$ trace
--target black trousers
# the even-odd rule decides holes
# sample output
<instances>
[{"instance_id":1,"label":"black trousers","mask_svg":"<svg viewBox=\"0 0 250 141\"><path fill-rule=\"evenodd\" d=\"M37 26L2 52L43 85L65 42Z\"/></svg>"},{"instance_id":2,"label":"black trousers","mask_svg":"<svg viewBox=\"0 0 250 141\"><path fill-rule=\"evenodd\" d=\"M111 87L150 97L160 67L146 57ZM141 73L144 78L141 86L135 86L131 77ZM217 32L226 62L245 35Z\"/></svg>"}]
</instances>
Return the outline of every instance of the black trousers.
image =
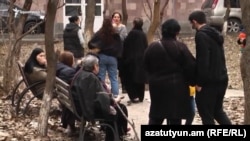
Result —
<instances>
[{"instance_id":1,"label":"black trousers","mask_svg":"<svg viewBox=\"0 0 250 141\"><path fill-rule=\"evenodd\" d=\"M75 121L78 120L76 116L69 110L63 105L61 103L62 108L62 112L61 117L62 126L63 128L67 128L68 124L74 131L75 127Z\"/></svg>"},{"instance_id":2,"label":"black trousers","mask_svg":"<svg viewBox=\"0 0 250 141\"><path fill-rule=\"evenodd\" d=\"M131 80L128 79L124 81L125 89L126 89L130 100L132 100L136 98L140 98L138 99L142 102L144 99L145 88L145 84L143 83L137 83L132 80Z\"/></svg>"},{"instance_id":3,"label":"black trousers","mask_svg":"<svg viewBox=\"0 0 250 141\"><path fill-rule=\"evenodd\" d=\"M150 117L148 125L162 125L163 122L165 118L154 118ZM167 119L167 125L181 125L181 123L182 119Z\"/></svg>"},{"instance_id":4,"label":"black trousers","mask_svg":"<svg viewBox=\"0 0 250 141\"><path fill-rule=\"evenodd\" d=\"M128 123L126 119L123 115L121 111L119 110L117 106L115 106L115 108L117 112L117 114L116 114L114 119L116 122L118 129L118 136L120 137L124 135L126 135L127 131ZM114 136L112 130L110 128L106 128L106 134L105 141L114 141ZM123 104L119 104L119 105L121 109L124 113L127 117L128 115L127 107ZM114 126L114 125L113 121L109 122L105 122L111 125L113 128Z\"/></svg>"},{"instance_id":5,"label":"black trousers","mask_svg":"<svg viewBox=\"0 0 250 141\"><path fill-rule=\"evenodd\" d=\"M224 112L223 107L223 102L227 87L228 82L223 82L225 83L213 84L207 86L203 86L200 92L196 92L196 98L195 96L196 104L197 108L203 124L206 125L214 125L215 123L215 119L219 124L224 125L230 125L232 124L226 113Z\"/></svg>"}]
</instances>

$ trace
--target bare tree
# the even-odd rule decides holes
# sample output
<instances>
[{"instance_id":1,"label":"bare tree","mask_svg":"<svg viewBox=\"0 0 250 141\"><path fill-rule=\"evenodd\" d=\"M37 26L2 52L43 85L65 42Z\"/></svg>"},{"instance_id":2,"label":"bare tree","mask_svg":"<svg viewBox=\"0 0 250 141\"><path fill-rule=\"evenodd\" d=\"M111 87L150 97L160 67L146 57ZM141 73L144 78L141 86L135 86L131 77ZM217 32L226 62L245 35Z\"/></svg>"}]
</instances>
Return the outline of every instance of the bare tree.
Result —
<instances>
[{"instance_id":1,"label":"bare tree","mask_svg":"<svg viewBox=\"0 0 250 141\"><path fill-rule=\"evenodd\" d=\"M165 2L162 8L161 7L160 16L160 21L162 22L164 14L165 9L167 6L169 2L169 0L165 0Z\"/></svg>"},{"instance_id":2,"label":"bare tree","mask_svg":"<svg viewBox=\"0 0 250 141\"><path fill-rule=\"evenodd\" d=\"M55 70L56 66L56 57L54 47L54 26L50 26L53 25L54 25L57 8L59 1L60 0L48 0L47 9L46 19L45 28L45 45L46 55L46 59L50 61L47 62L47 75L45 89L43 97L43 101L41 105L40 112L38 129L39 135L43 137L47 136L48 123L49 113L50 108L53 95L53 88L55 80L54 80L56 72Z\"/></svg>"},{"instance_id":3,"label":"bare tree","mask_svg":"<svg viewBox=\"0 0 250 141\"><path fill-rule=\"evenodd\" d=\"M108 0L109 2L108 7L109 15L110 15L115 11L114 8L113 3L114 5L114 0Z\"/></svg>"},{"instance_id":4,"label":"bare tree","mask_svg":"<svg viewBox=\"0 0 250 141\"><path fill-rule=\"evenodd\" d=\"M13 6L16 1L17 0L11 0L10 3L9 11L10 13L10 17L8 21L8 28L10 33L9 34L9 41L8 54L5 62L5 66L6 66L3 72L3 87L5 91L5 92L9 93L14 85L14 80L16 80L17 76L17 67L14 66L17 61L18 60L19 60L21 49L21 42L20 37L22 36L23 30L24 25L27 18L27 14L21 14L19 21L16 27L16 24L15 26L14 17ZM32 0L25 0L23 7L23 10L28 11L30 10L32 4ZM14 38L14 42L13 40Z\"/></svg>"},{"instance_id":5,"label":"bare tree","mask_svg":"<svg viewBox=\"0 0 250 141\"><path fill-rule=\"evenodd\" d=\"M128 16L127 9L127 0L122 0L122 13L123 17L122 15L123 18L122 23L125 25L127 25Z\"/></svg>"},{"instance_id":6,"label":"bare tree","mask_svg":"<svg viewBox=\"0 0 250 141\"><path fill-rule=\"evenodd\" d=\"M106 13L107 15L108 6L109 8L108 4L109 0L105 0L104 3L103 17L107 16Z\"/></svg>"},{"instance_id":7,"label":"bare tree","mask_svg":"<svg viewBox=\"0 0 250 141\"><path fill-rule=\"evenodd\" d=\"M152 9L150 2L148 1L150 0L146 0L146 4L144 1L143 5L143 9L145 13L147 18L150 20L152 19L152 12L153 14ZM149 13L148 11L149 9Z\"/></svg>"},{"instance_id":8,"label":"bare tree","mask_svg":"<svg viewBox=\"0 0 250 141\"><path fill-rule=\"evenodd\" d=\"M240 63L242 80L243 80L244 97L245 101L244 108L244 124L250 125L250 68L249 64L250 60L250 41L249 37L250 33L250 15L249 17L250 9L250 1L248 0L241 0L240 3L242 15L242 22L246 30L247 37L246 46L242 54Z\"/></svg>"},{"instance_id":9,"label":"bare tree","mask_svg":"<svg viewBox=\"0 0 250 141\"><path fill-rule=\"evenodd\" d=\"M224 36L227 34L228 18L230 13L231 5L230 0L225 0L226 5L227 7L226 12L224 18L224 23L223 27L222 32Z\"/></svg>"},{"instance_id":10,"label":"bare tree","mask_svg":"<svg viewBox=\"0 0 250 141\"><path fill-rule=\"evenodd\" d=\"M160 26L159 26L162 22L164 14L164 12L169 2L169 0L165 0L163 5L161 8L160 0L154 0L153 7L153 11L151 4L149 0L146 0L146 3L143 4L143 8L147 18L150 20L148 21L152 21L149 28L147 35L148 41L150 43L154 40L155 34L157 31L159 37L161 36L160 33Z\"/></svg>"},{"instance_id":11,"label":"bare tree","mask_svg":"<svg viewBox=\"0 0 250 141\"><path fill-rule=\"evenodd\" d=\"M94 0L88 0L87 3L86 9L85 22L84 33L84 37L85 41L84 45L87 49L87 44L91 38L93 34L93 30L95 17L95 13L96 1Z\"/></svg>"},{"instance_id":12,"label":"bare tree","mask_svg":"<svg viewBox=\"0 0 250 141\"><path fill-rule=\"evenodd\" d=\"M150 21L152 21L148 30L148 31L147 35L148 43L151 43L154 39L155 32L158 27L160 24L160 2L162 1L158 0L154 0L153 7L153 19Z\"/></svg>"}]
</instances>

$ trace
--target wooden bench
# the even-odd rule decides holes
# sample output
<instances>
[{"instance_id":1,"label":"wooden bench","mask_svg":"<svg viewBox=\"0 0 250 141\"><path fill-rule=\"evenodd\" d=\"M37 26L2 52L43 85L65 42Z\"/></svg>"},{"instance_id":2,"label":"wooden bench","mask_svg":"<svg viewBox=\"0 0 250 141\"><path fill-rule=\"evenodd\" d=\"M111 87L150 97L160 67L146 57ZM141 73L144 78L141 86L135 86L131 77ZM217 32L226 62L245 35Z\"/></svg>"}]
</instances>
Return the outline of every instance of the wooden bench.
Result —
<instances>
[{"instance_id":1,"label":"wooden bench","mask_svg":"<svg viewBox=\"0 0 250 141\"><path fill-rule=\"evenodd\" d=\"M97 124L93 124L88 122L84 120L84 117L79 115L77 112L72 95L70 93L70 86L62 80L60 78L56 77L55 80L55 89L54 93L56 94L56 97L60 103L64 105L67 108L73 113L74 113L77 118L80 119L80 128L79 141L84 141L84 136L86 131L89 127L90 126L95 126L100 125L108 127L113 131L114 135L115 141L119 141L118 132L116 122L114 122L115 128L114 128L108 124L101 122L98 121L106 121L103 119L98 119L94 120L97 121Z\"/></svg>"},{"instance_id":2,"label":"wooden bench","mask_svg":"<svg viewBox=\"0 0 250 141\"><path fill-rule=\"evenodd\" d=\"M95 119L95 120L97 124L92 124L84 120L83 116L80 116L77 112L72 95L70 93L70 86L62 80L60 78L56 77L55 79L54 90L53 92L58 101L71 111L79 120L80 118L80 129L79 140L82 141L84 140L84 135L87 129L88 129L92 126L97 126L99 125L108 127L113 131L114 135L115 141L119 141L118 132L116 122L114 122L115 128L101 121L107 121L103 119ZM39 95L35 89L36 86L46 82L45 81L41 81L34 83L30 83L30 82L24 72L24 65L19 61L18 60L17 64L22 77L22 78L17 84L14 89L12 93L12 105L17 107L16 108L16 112L17 116L20 110L20 105L23 98L28 91L32 92L34 96L27 103L23 113L24 114L26 113L29 105L32 100L38 95ZM22 83L24 83L26 87L24 90L23 88L16 101L17 91Z\"/></svg>"},{"instance_id":3,"label":"wooden bench","mask_svg":"<svg viewBox=\"0 0 250 141\"><path fill-rule=\"evenodd\" d=\"M46 82L44 81L39 81L35 83L31 83L27 77L24 72L24 66L19 60L17 63L19 71L20 71L22 78L17 84L14 88L14 90L13 90L11 95L12 95L11 101L12 105L12 106L16 106L16 115L18 115L20 109L20 105L23 98L27 92L31 91L33 95L33 97L28 101L24 110L23 113L24 114L26 113L29 105L34 98L37 98L35 97L41 95L44 93L38 93L35 88L36 86L41 84ZM24 83L26 87L26 88L21 91L21 93L17 96L17 95L17 91L22 83ZM16 101L16 96L19 97L17 99Z\"/></svg>"}]
</instances>

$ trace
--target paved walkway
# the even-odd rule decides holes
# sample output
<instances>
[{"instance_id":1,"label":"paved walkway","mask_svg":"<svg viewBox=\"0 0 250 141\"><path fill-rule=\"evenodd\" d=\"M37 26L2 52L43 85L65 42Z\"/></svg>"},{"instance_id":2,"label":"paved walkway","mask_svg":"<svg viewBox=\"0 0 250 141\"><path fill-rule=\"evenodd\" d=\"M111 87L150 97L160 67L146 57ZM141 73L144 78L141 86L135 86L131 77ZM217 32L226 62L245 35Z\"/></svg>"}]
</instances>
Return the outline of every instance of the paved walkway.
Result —
<instances>
[{"instance_id":1,"label":"paved walkway","mask_svg":"<svg viewBox=\"0 0 250 141\"><path fill-rule=\"evenodd\" d=\"M133 105L127 106L129 114L129 117L128 117L130 121L133 121L136 126L136 131L140 139L140 125L146 125L148 122L148 115L150 104L149 91L145 91L145 98L143 103L131 104ZM226 96L224 97L234 97L243 96L243 92L242 90L238 90L228 89L226 92ZM128 98L127 94L120 94L123 95L126 97L121 101L126 105L127 105ZM196 119L195 118L193 124L195 125L199 125L202 123ZM134 134L132 130L130 132L133 137L134 135ZM166 124L165 121L164 124Z\"/></svg>"}]
</instances>

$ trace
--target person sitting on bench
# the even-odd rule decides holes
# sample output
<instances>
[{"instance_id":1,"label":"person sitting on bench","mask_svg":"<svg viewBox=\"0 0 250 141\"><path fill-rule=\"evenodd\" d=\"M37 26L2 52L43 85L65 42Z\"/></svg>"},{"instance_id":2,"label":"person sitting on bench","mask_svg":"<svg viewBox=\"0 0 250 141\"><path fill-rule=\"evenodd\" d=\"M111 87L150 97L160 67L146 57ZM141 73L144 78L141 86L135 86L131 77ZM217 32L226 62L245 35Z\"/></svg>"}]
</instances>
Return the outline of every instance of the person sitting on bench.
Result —
<instances>
[{"instance_id":1,"label":"person sitting on bench","mask_svg":"<svg viewBox=\"0 0 250 141\"><path fill-rule=\"evenodd\" d=\"M44 50L41 48L34 48L30 56L26 62L24 68L24 72L27 77L27 78L31 84L41 81L44 81L44 83L42 83L34 87L36 88L33 88L37 91L37 95L35 95L38 99L42 99L45 86L45 82L46 80L47 74L46 70L47 62Z\"/></svg>"},{"instance_id":2,"label":"person sitting on bench","mask_svg":"<svg viewBox=\"0 0 250 141\"><path fill-rule=\"evenodd\" d=\"M73 78L77 71L78 70L74 67L74 58L73 53L72 53L69 51L62 51L64 52L60 52L56 69L56 76L64 81L70 85ZM76 117L72 112L63 105L61 105L62 107L62 113L61 117L62 127L65 128L66 128L65 133L69 136L75 135L73 134L76 133L75 123Z\"/></svg>"},{"instance_id":3,"label":"person sitting on bench","mask_svg":"<svg viewBox=\"0 0 250 141\"><path fill-rule=\"evenodd\" d=\"M103 92L105 93L106 91L102 84L97 75L99 71L99 60L96 56L92 55L87 55L83 58L82 63L82 70L77 72L77 74L75 75L71 84L71 93L74 99L76 107L76 109L80 116L84 116L84 117L87 121L94 122L96 118L97 119L104 119L108 121L107 123L111 125L111 126L115 126L110 122L115 120L117 124L119 137L121 137L127 133L123 132L124 131L128 132L127 131L127 122L126 118L121 114L123 113L119 111L117 104L122 99L119 97L115 99L110 95L111 96L104 96L103 103L107 104L102 107L98 106L97 101L96 103L98 97L98 93ZM114 140L113 135L110 129L109 128L105 129L106 133L105 140L108 141L112 141ZM128 114L126 106L120 103L119 105L127 117ZM108 111L105 113L101 109L104 107L109 107L110 109L104 111ZM104 101L109 101L105 103Z\"/></svg>"}]
</instances>

